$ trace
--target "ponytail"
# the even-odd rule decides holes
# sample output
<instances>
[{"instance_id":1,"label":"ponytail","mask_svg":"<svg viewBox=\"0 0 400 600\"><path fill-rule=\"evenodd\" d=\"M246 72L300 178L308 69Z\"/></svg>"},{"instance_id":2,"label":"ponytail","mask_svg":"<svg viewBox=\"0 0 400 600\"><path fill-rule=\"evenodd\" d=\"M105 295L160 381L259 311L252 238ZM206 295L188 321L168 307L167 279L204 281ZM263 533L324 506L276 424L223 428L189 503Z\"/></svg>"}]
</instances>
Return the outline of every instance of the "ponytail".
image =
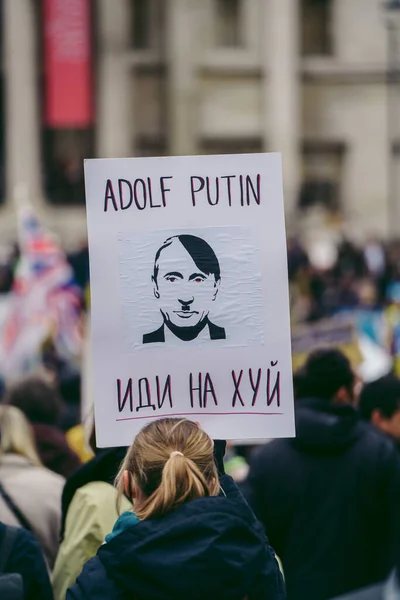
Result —
<instances>
[{"instance_id":1,"label":"ponytail","mask_svg":"<svg viewBox=\"0 0 400 600\"><path fill-rule=\"evenodd\" d=\"M201 471L192 460L187 458L182 453L176 454L172 452L165 464L162 473L161 483L153 493L140 507L136 512L139 519L143 520L152 517L159 517L167 513L171 510L187 501L212 495L212 490Z\"/></svg>"},{"instance_id":2,"label":"ponytail","mask_svg":"<svg viewBox=\"0 0 400 600\"><path fill-rule=\"evenodd\" d=\"M117 487L121 495L122 488L123 471L127 470L145 496L145 500L133 509L140 520L160 517L186 502L200 498L218 495L220 487L213 456L213 443L207 434L191 421L167 418L155 421L146 426L138 435L128 452L117 479Z\"/></svg>"}]
</instances>

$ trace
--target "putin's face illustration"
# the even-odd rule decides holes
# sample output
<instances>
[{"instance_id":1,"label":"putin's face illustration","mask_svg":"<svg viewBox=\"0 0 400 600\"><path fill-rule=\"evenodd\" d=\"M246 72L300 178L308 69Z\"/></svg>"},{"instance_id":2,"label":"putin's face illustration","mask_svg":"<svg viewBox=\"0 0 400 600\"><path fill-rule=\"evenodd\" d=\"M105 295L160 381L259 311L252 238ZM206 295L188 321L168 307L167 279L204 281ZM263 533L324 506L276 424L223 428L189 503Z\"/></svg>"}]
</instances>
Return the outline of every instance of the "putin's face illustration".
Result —
<instances>
[{"instance_id":1,"label":"putin's face illustration","mask_svg":"<svg viewBox=\"0 0 400 600\"><path fill-rule=\"evenodd\" d=\"M161 252L158 262L158 273L155 285L154 292L159 301L160 310L167 325L171 323L177 327L196 327L208 316L218 291L219 281L216 281L214 274L204 272L197 266L189 253L176 237L170 245Z\"/></svg>"},{"instance_id":2,"label":"putin's face illustration","mask_svg":"<svg viewBox=\"0 0 400 600\"><path fill-rule=\"evenodd\" d=\"M211 339L215 339L214 334L219 338L225 338L224 330L210 323L208 316L218 293L221 278L218 260L212 248L202 239L191 235L181 235L170 238L161 246L156 255L152 279L154 286L154 295L158 302L164 325L176 336L183 340L190 340L195 338L209 324ZM144 336L144 343L151 341L164 341L164 333L159 331L158 339L153 339L151 333Z\"/></svg>"}]
</instances>

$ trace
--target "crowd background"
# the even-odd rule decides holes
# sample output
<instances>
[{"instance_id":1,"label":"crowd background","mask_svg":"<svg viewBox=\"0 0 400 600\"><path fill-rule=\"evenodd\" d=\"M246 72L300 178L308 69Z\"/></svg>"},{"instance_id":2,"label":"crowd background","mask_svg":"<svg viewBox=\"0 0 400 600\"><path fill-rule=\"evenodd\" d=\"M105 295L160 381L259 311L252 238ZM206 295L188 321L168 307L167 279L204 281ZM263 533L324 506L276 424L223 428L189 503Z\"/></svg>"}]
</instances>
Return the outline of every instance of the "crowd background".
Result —
<instances>
[{"instance_id":1,"label":"crowd background","mask_svg":"<svg viewBox=\"0 0 400 600\"><path fill-rule=\"evenodd\" d=\"M127 448L96 448L90 357L90 274L86 231L83 159L88 157L151 156L282 151L287 242L297 439L262 441L255 445L229 439L223 460L219 455L218 476L231 473L260 519L285 571L289 600L323 600L367 586L373 588L368 598L400 598L398 576L400 565L398 514L400 498L400 243L399 93L400 5L399 0L111 0L0 0L0 465L0 597L2 569L23 578L26 600L64 600L68 589L114 527L112 542L126 526L118 520L113 484ZM267 600L279 600L283 594L272 553L268 554L270 569L277 583ZM334 345L350 357L351 366L337 350L314 354L316 348ZM260 527L239 499L242 509L260 541ZM199 589L187 577L181 580L193 590L181 594L194 599ZM105 598L108 588L95 585L94 600ZM126 493L122 509L132 509L132 494ZM74 592L77 598L86 585L85 575ZM74 82L65 93L66 75L72 72ZM158 568L163 554L156 548L153 557ZM9 582L16 590L22 582L16 578ZM235 575L246 575L246 563ZM168 572L168 585L178 581ZM238 501L235 486L227 487Z\"/></svg>"}]
</instances>

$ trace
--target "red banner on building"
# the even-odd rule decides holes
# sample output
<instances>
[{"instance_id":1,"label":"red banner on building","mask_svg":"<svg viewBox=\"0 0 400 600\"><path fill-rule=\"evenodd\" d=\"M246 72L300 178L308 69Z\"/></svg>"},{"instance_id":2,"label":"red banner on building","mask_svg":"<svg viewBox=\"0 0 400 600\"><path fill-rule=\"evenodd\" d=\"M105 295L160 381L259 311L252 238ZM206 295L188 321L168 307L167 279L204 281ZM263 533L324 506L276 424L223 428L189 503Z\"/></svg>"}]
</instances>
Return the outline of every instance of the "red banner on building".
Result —
<instances>
[{"instance_id":1,"label":"red banner on building","mask_svg":"<svg viewBox=\"0 0 400 600\"><path fill-rule=\"evenodd\" d=\"M45 122L49 127L58 128L84 128L90 126L93 121L93 93L91 59L91 25L89 0L43 0L44 30L45 93Z\"/></svg>"}]
</instances>

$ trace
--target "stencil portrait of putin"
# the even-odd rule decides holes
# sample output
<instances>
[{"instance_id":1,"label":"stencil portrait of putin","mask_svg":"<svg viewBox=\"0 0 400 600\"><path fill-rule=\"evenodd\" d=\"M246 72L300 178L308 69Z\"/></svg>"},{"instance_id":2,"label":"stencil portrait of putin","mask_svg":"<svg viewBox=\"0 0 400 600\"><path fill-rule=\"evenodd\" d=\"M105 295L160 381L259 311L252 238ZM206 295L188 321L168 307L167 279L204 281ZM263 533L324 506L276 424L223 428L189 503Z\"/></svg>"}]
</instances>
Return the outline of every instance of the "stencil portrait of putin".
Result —
<instances>
[{"instance_id":1,"label":"stencil portrait of putin","mask_svg":"<svg viewBox=\"0 0 400 600\"><path fill-rule=\"evenodd\" d=\"M157 301L162 318L162 323L160 327L143 336L143 344L159 342L165 342L172 338L177 338L183 341L190 341L196 339L214 340L226 339L225 329L215 324L210 320L209 316L219 291L221 277L219 261L214 251L208 243L200 237L184 234L168 238L156 252L152 277L154 295Z\"/></svg>"}]
</instances>

